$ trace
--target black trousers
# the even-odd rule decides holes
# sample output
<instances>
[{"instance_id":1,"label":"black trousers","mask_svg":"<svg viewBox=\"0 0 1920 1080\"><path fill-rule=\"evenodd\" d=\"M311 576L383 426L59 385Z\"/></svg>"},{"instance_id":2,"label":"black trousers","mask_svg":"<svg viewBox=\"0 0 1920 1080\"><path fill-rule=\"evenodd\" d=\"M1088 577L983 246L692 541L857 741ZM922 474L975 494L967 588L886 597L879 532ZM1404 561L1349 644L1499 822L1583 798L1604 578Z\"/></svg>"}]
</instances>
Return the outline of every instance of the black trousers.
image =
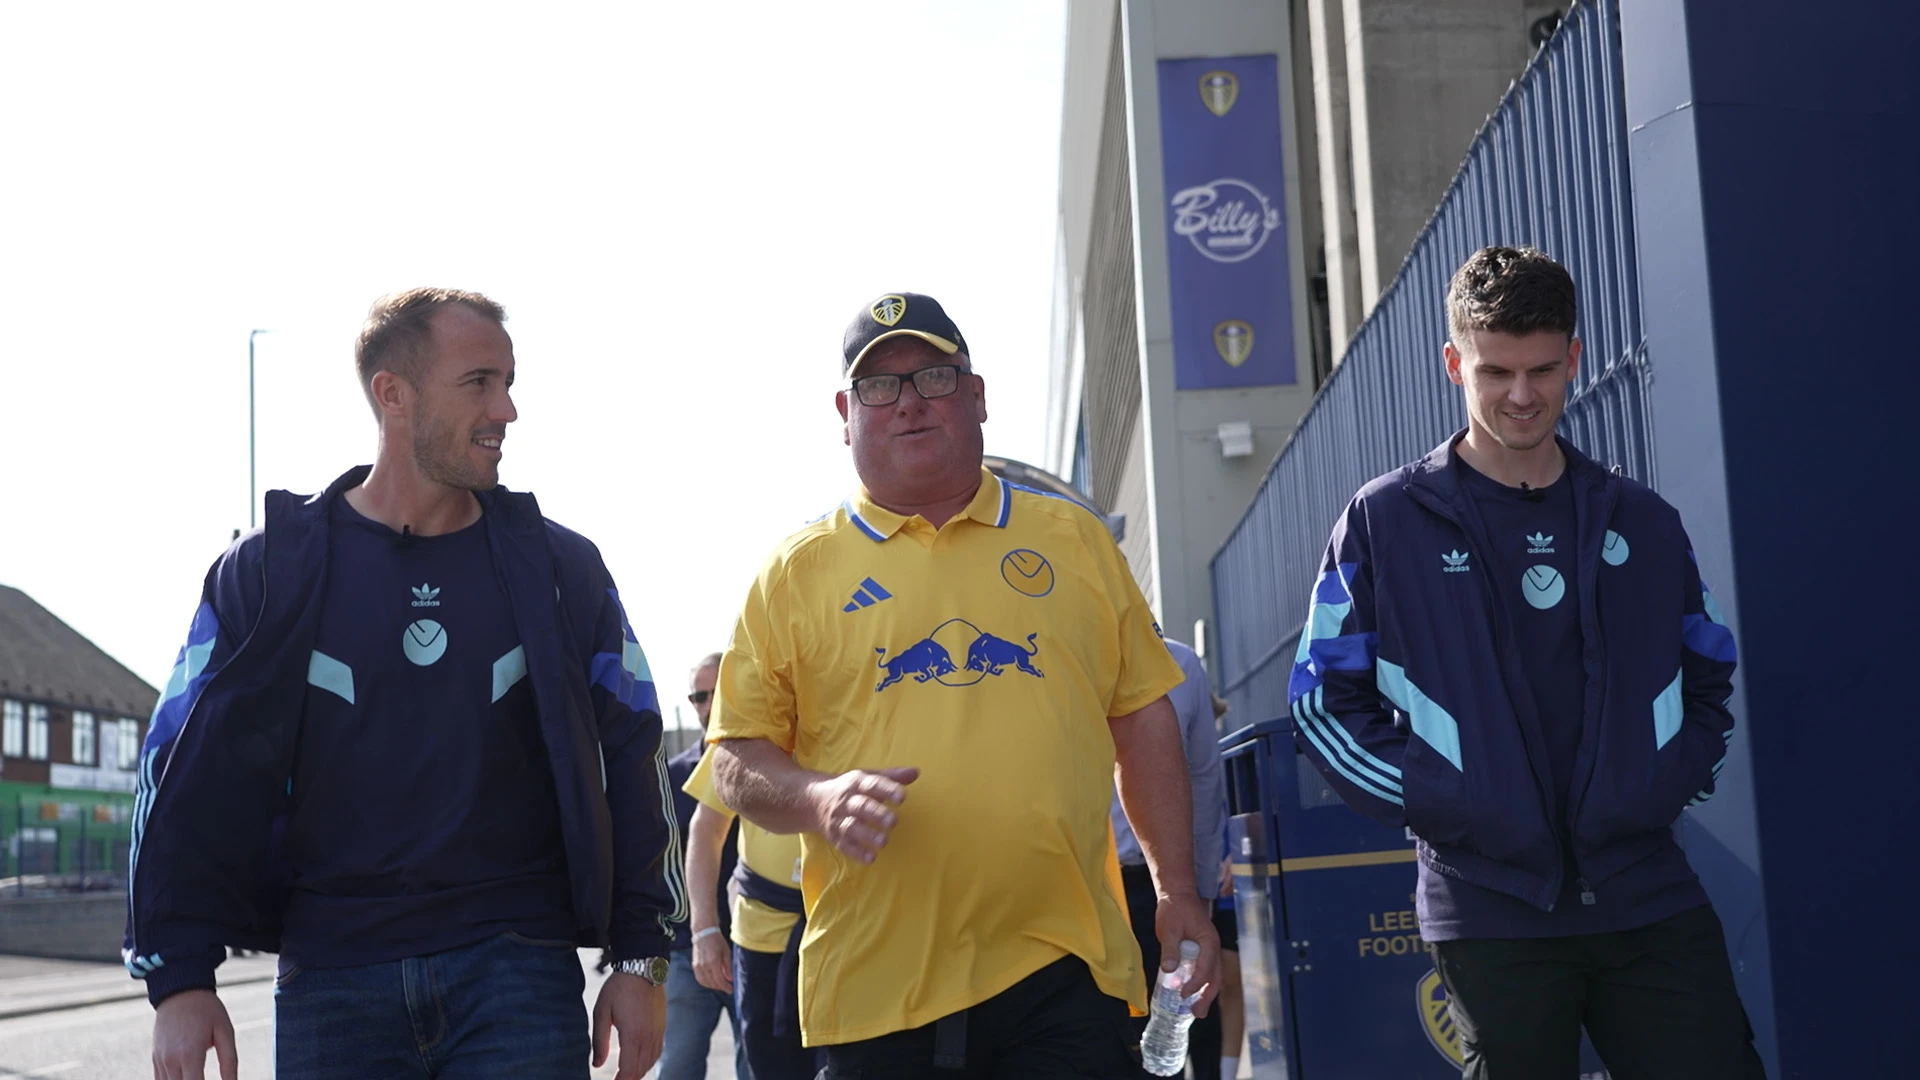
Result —
<instances>
[{"instance_id":1,"label":"black trousers","mask_svg":"<svg viewBox=\"0 0 1920 1080\"><path fill-rule=\"evenodd\" d=\"M1461 1034L1467 1080L1574 1080L1579 1074L1579 1040L1583 1025L1613 1080L1764 1080L1764 1069L1752 1044L1752 1031L1734 985L1721 924L1711 906L1703 906L1648 926L1616 933L1545 939L1469 939L1436 943L1435 964L1447 989L1453 1019Z\"/></svg>"},{"instance_id":2,"label":"black trousers","mask_svg":"<svg viewBox=\"0 0 1920 1080\"><path fill-rule=\"evenodd\" d=\"M784 1034L776 1034L776 999L778 995L781 954L760 952L735 946L734 951L735 1003L740 1021L741 1035L749 1070L757 1080L815 1080L822 1063L822 1056L815 1050L803 1047L797 1022Z\"/></svg>"},{"instance_id":3,"label":"black trousers","mask_svg":"<svg viewBox=\"0 0 1920 1080\"><path fill-rule=\"evenodd\" d=\"M823 1080L1139 1080L1143 1073L1130 1045L1127 1003L1101 993L1084 961L1070 955L1043 968L993 998L965 1010L959 1036L964 1049L964 1064L954 1068L935 1067L935 1057L941 1028L948 1020L855 1043L829 1046Z\"/></svg>"},{"instance_id":4,"label":"black trousers","mask_svg":"<svg viewBox=\"0 0 1920 1080\"><path fill-rule=\"evenodd\" d=\"M1122 864L1122 877L1131 928L1142 953L1144 977L1150 1002L1161 963L1160 948L1155 927L1157 896L1147 867ZM1205 1017L1197 1017L1188 1030L1188 1059L1194 1080L1220 1080L1220 1059L1224 1037L1217 1002ZM1134 1018L1134 1042L1144 1034L1146 1018Z\"/></svg>"}]
</instances>

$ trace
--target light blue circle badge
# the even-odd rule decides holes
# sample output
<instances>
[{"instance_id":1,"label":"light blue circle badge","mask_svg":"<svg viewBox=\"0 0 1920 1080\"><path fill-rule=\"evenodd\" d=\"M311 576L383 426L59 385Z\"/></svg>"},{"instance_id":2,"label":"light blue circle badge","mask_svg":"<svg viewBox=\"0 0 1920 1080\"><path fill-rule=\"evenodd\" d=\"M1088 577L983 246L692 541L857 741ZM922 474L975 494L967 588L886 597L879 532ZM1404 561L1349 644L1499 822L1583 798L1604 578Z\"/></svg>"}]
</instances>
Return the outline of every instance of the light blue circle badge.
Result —
<instances>
[{"instance_id":1,"label":"light blue circle badge","mask_svg":"<svg viewBox=\"0 0 1920 1080\"><path fill-rule=\"evenodd\" d=\"M403 651L408 660L419 666L429 666L438 661L446 652L448 638L445 630L438 622L431 620L420 620L408 625L403 640Z\"/></svg>"},{"instance_id":2,"label":"light blue circle badge","mask_svg":"<svg viewBox=\"0 0 1920 1080\"><path fill-rule=\"evenodd\" d=\"M1612 566L1619 566L1625 563L1629 557L1630 549L1627 541L1616 532L1610 530L1605 533L1601 555L1603 561Z\"/></svg>"},{"instance_id":3,"label":"light blue circle badge","mask_svg":"<svg viewBox=\"0 0 1920 1080\"><path fill-rule=\"evenodd\" d=\"M1565 580L1558 570L1546 565L1535 565L1527 570L1523 576L1523 594L1529 604L1537 609L1544 610L1552 608L1563 598L1565 591Z\"/></svg>"}]
</instances>

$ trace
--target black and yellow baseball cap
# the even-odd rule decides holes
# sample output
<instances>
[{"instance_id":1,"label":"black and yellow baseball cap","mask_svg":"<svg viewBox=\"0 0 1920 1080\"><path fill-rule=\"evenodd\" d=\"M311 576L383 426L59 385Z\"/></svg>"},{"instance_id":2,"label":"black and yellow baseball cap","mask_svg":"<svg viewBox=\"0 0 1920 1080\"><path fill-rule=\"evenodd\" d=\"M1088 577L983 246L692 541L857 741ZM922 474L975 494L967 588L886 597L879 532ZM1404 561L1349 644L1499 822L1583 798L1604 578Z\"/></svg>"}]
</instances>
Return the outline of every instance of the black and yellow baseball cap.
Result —
<instances>
[{"instance_id":1,"label":"black and yellow baseball cap","mask_svg":"<svg viewBox=\"0 0 1920 1080\"><path fill-rule=\"evenodd\" d=\"M910 336L926 341L948 355L971 353L958 328L935 299L923 294L905 292L884 294L861 309L847 329L843 338L843 377L854 377L861 362L876 344L893 337Z\"/></svg>"}]
</instances>

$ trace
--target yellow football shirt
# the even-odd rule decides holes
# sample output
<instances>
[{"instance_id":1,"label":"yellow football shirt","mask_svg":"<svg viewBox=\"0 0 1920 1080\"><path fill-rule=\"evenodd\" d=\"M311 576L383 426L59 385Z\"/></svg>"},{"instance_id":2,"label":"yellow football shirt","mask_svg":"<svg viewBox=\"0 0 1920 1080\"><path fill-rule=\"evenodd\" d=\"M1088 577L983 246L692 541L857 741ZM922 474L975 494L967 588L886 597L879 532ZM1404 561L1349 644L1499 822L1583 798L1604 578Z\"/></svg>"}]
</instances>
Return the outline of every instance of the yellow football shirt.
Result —
<instances>
[{"instance_id":1,"label":"yellow football shirt","mask_svg":"<svg viewBox=\"0 0 1920 1080\"><path fill-rule=\"evenodd\" d=\"M801 838L797 835L774 834L742 819L738 839L738 856L753 872L783 886L798 888L801 884ZM760 953L783 953L798 915L782 912L733 891L732 896L732 926L730 938L736 946ZM737 815L719 799L712 782L712 749L706 751L682 789L696 800L731 820Z\"/></svg>"},{"instance_id":2,"label":"yellow football shirt","mask_svg":"<svg viewBox=\"0 0 1920 1080\"><path fill-rule=\"evenodd\" d=\"M804 835L803 892L809 916L801 951L800 994L803 1040L809 1046L847 1043L920 1026L985 1000L1066 954L1084 959L1104 993L1145 1008L1139 953L1129 927L1107 813L1113 789L1114 746L1108 719L1146 708L1183 679L1103 522L1070 501L1008 486L983 469L981 489L964 512L941 528L884 510L861 493L779 546L752 586L721 666L709 739L762 738L788 749L800 766L833 774L856 768L919 767L888 844L871 866L844 858L818 835Z\"/></svg>"}]
</instances>

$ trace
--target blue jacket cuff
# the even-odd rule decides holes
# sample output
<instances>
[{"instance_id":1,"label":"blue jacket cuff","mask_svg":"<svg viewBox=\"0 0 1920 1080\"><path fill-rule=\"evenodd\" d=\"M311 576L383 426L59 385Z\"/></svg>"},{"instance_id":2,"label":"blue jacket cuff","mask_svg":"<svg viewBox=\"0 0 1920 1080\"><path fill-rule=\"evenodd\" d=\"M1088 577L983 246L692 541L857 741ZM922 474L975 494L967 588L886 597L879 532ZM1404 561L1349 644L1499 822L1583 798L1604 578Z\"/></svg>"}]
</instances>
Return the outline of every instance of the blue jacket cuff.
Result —
<instances>
[{"instance_id":1,"label":"blue jacket cuff","mask_svg":"<svg viewBox=\"0 0 1920 1080\"><path fill-rule=\"evenodd\" d=\"M144 979L150 1004L157 1007L165 998L187 990L216 988L215 964L204 958L189 956L170 961L147 974Z\"/></svg>"}]
</instances>

